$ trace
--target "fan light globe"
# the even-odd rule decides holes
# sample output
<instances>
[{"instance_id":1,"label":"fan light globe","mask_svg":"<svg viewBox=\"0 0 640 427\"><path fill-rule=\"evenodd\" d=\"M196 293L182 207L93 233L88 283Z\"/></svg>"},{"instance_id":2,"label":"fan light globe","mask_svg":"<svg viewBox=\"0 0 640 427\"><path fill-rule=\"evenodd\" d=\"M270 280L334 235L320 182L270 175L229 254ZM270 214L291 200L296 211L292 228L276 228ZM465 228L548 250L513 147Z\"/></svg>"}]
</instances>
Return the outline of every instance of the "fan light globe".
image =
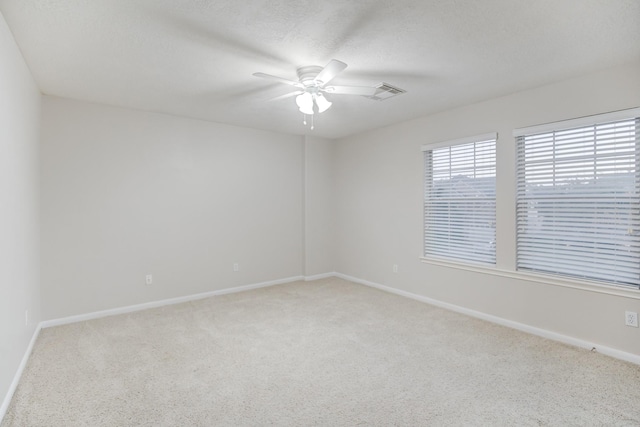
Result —
<instances>
[{"instance_id":1,"label":"fan light globe","mask_svg":"<svg viewBox=\"0 0 640 427\"><path fill-rule=\"evenodd\" d=\"M313 98L311 94L307 92L304 93L296 97L296 104L298 105L299 109L303 114L312 115L314 114L313 107Z\"/></svg>"},{"instance_id":2,"label":"fan light globe","mask_svg":"<svg viewBox=\"0 0 640 427\"><path fill-rule=\"evenodd\" d=\"M315 98L315 101L318 108L318 113L322 113L331 107L332 103L332 102L328 101L322 94L318 94Z\"/></svg>"}]
</instances>

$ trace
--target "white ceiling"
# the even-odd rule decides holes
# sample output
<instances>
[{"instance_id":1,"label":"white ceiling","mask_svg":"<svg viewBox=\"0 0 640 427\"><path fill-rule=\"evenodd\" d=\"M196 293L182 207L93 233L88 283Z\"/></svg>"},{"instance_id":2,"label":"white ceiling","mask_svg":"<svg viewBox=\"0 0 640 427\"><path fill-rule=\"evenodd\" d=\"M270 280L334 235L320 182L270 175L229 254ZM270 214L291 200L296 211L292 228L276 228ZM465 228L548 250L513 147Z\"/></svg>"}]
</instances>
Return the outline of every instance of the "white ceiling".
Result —
<instances>
[{"instance_id":1,"label":"white ceiling","mask_svg":"<svg viewBox=\"0 0 640 427\"><path fill-rule=\"evenodd\" d=\"M640 60L640 0L293 0L182 0L0 0L0 8L40 88L46 94L283 132L337 138L454 107L526 89L606 67ZM306 65L325 65L332 58L346 62L350 66L331 82L340 85L374 85L383 81L404 89L408 93L380 102L357 96L333 95L334 107L317 117L315 131L304 126L293 98L276 101L270 99L289 92L292 87L251 76L258 71L296 80L296 68Z\"/></svg>"}]
</instances>

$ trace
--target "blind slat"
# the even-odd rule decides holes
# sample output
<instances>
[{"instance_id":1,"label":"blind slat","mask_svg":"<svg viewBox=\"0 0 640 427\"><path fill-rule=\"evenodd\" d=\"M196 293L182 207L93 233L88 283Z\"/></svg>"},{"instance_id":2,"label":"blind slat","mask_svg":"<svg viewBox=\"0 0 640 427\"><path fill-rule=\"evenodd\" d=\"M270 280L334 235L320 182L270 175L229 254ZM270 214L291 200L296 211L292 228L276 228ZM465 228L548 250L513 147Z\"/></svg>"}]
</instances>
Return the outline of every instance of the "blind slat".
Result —
<instances>
[{"instance_id":1,"label":"blind slat","mask_svg":"<svg viewBox=\"0 0 640 427\"><path fill-rule=\"evenodd\" d=\"M495 264L495 182L496 154L495 149L496 139L487 140L486 135L476 140L455 141L456 145L434 147L430 149L424 149L425 171L424 240L424 251L426 255Z\"/></svg>"},{"instance_id":2,"label":"blind slat","mask_svg":"<svg viewBox=\"0 0 640 427\"><path fill-rule=\"evenodd\" d=\"M602 281L628 286L640 287L640 141L640 118L634 117L555 131L546 129L536 133L519 133L517 137L517 183L516 188L517 254L517 268Z\"/></svg>"}]
</instances>

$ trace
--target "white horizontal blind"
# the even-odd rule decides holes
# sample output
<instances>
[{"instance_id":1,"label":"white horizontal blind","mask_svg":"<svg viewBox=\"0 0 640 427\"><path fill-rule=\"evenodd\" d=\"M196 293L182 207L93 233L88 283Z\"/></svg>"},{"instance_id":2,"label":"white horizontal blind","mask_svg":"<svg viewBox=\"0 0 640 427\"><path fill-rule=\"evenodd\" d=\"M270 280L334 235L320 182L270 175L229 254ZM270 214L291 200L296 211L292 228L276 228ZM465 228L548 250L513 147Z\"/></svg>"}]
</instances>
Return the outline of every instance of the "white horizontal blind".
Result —
<instances>
[{"instance_id":1,"label":"white horizontal blind","mask_svg":"<svg viewBox=\"0 0 640 427\"><path fill-rule=\"evenodd\" d=\"M433 256L486 263L495 264L495 194L496 136L491 139L424 150L425 172L424 225L425 232L424 251L426 256Z\"/></svg>"},{"instance_id":2,"label":"white horizontal blind","mask_svg":"<svg viewBox=\"0 0 640 427\"><path fill-rule=\"evenodd\" d=\"M551 130L517 136L517 269L529 270L588 279L636 287L640 286L640 146L639 142L640 124L638 117L559 130Z\"/></svg>"}]
</instances>

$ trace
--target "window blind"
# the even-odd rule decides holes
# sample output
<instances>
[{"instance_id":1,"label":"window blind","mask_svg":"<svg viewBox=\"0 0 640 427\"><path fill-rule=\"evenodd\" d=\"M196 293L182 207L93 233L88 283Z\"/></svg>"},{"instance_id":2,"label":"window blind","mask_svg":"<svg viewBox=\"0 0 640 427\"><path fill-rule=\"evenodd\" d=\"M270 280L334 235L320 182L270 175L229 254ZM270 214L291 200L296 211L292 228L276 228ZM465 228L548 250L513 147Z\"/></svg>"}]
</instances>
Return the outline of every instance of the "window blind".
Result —
<instances>
[{"instance_id":1,"label":"window blind","mask_svg":"<svg viewBox=\"0 0 640 427\"><path fill-rule=\"evenodd\" d=\"M469 138L452 142L448 145L438 144L436 148L423 147L425 166L424 230L424 255L485 263L495 264L495 196L496 134L480 136L472 143Z\"/></svg>"},{"instance_id":2,"label":"window blind","mask_svg":"<svg viewBox=\"0 0 640 427\"><path fill-rule=\"evenodd\" d=\"M636 287L640 286L640 146L639 142L640 126L639 111L633 110L634 115L609 121L606 116L592 118L594 124L567 128L556 123L557 130L539 130L535 133L516 134L517 146L517 268Z\"/></svg>"}]
</instances>

